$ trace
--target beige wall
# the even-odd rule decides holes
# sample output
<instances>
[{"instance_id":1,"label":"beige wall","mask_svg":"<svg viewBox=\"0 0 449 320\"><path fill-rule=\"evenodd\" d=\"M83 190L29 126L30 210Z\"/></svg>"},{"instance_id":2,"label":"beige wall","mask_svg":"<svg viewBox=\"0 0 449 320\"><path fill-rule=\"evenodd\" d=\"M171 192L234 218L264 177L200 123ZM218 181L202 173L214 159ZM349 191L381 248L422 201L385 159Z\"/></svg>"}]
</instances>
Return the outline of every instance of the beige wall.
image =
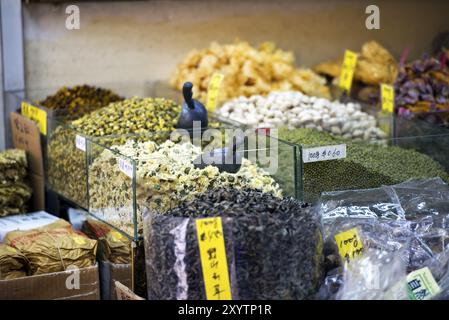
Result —
<instances>
[{"instance_id":1,"label":"beige wall","mask_svg":"<svg viewBox=\"0 0 449 320\"><path fill-rule=\"evenodd\" d=\"M377 39L398 57L404 48L408 46L412 49L412 56L416 56L429 49L433 37L440 31L449 30L449 1L344 1L340 0L308 1L279 1L146 1L81 3L81 29L72 31L65 30L65 5L43 4L24 4L24 22L26 61L26 82L28 88L44 88L81 83L141 85L150 81L167 79L177 63L192 48L200 48L208 45L213 40L228 42L237 37L248 40L253 44L272 39L281 47L295 52L298 64L308 66L339 54L346 48L357 50L365 40ZM368 31L365 27L365 6L373 3L378 4L381 11L381 30Z\"/></svg>"}]
</instances>

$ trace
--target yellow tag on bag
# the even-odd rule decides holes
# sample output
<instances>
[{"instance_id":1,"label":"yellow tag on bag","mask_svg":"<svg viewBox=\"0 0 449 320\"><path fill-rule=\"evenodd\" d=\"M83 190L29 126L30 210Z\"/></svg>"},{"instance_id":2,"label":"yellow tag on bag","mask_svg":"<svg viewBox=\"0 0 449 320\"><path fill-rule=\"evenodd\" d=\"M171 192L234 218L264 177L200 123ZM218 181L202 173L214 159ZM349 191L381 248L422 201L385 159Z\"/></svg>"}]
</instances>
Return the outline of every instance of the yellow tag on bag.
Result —
<instances>
[{"instance_id":1,"label":"yellow tag on bag","mask_svg":"<svg viewBox=\"0 0 449 320\"><path fill-rule=\"evenodd\" d=\"M197 219L196 221L197 237L199 245L200 256L206 296L207 300L232 300L227 261L226 252L222 224L222 220L219 216L214 218Z\"/></svg>"},{"instance_id":2,"label":"yellow tag on bag","mask_svg":"<svg viewBox=\"0 0 449 320\"><path fill-rule=\"evenodd\" d=\"M339 250L340 255L343 261L349 262L355 258L363 253L363 245L359 236L357 228L352 229L348 230L335 235L335 239Z\"/></svg>"},{"instance_id":3,"label":"yellow tag on bag","mask_svg":"<svg viewBox=\"0 0 449 320\"><path fill-rule=\"evenodd\" d=\"M355 70L357 62L357 53L354 52L349 50L346 50L344 56L343 64L342 64L340 76L339 81L339 86L344 90L349 93L352 85L353 77Z\"/></svg>"},{"instance_id":4,"label":"yellow tag on bag","mask_svg":"<svg viewBox=\"0 0 449 320\"><path fill-rule=\"evenodd\" d=\"M218 102L219 91L224 75L220 73L214 73L209 83L207 97L207 101L206 108L208 112L214 112Z\"/></svg>"},{"instance_id":5,"label":"yellow tag on bag","mask_svg":"<svg viewBox=\"0 0 449 320\"><path fill-rule=\"evenodd\" d=\"M381 84L381 93L382 107L382 111L388 112L392 113L394 110L394 90L393 86L385 84Z\"/></svg>"},{"instance_id":6,"label":"yellow tag on bag","mask_svg":"<svg viewBox=\"0 0 449 320\"><path fill-rule=\"evenodd\" d=\"M31 120L35 121L38 124L39 130L43 135L46 135L47 131L47 113L43 110L40 109L25 102L22 102L21 107L21 111L22 115L23 115Z\"/></svg>"}]
</instances>

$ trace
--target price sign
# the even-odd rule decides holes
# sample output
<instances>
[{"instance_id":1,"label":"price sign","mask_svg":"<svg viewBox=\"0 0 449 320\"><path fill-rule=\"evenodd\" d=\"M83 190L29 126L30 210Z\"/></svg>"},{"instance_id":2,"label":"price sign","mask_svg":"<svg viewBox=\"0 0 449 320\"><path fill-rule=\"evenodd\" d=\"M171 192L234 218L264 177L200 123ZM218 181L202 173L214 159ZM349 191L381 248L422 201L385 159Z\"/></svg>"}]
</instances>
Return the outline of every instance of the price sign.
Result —
<instances>
[{"instance_id":1,"label":"price sign","mask_svg":"<svg viewBox=\"0 0 449 320\"><path fill-rule=\"evenodd\" d=\"M349 262L355 258L363 253L363 245L360 239L357 228L352 229L348 230L335 235L335 238L339 251L341 257L344 261Z\"/></svg>"},{"instance_id":2,"label":"price sign","mask_svg":"<svg viewBox=\"0 0 449 320\"><path fill-rule=\"evenodd\" d=\"M306 163L322 161L333 160L339 159L346 158L346 144L339 144L341 145L322 146L324 147L307 148L303 149L302 153L303 155L303 162Z\"/></svg>"},{"instance_id":3,"label":"price sign","mask_svg":"<svg viewBox=\"0 0 449 320\"><path fill-rule=\"evenodd\" d=\"M224 75L220 73L214 73L210 81L208 88L208 92L206 108L209 112L213 112L217 106L219 91Z\"/></svg>"},{"instance_id":4,"label":"price sign","mask_svg":"<svg viewBox=\"0 0 449 320\"><path fill-rule=\"evenodd\" d=\"M349 50L346 50L344 56L343 64L342 64L340 76L339 81L339 86L344 90L349 93L352 85L353 76L354 74L357 62L357 55L356 53Z\"/></svg>"},{"instance_id":5,"label":"price sign","mask_svg":"<svg viewBox=\"0 0 449 320\"><path fill-rule=\"evenodd\" d=\"M133 178L133 168L132 164L128 161L124 159L120 158L119 161L119 170L123 172L126 175L131 178Z\"/></svg>"},{"instance_id":6,"label":"price sign","mask_svg":"<svg viewBox=\"0 0 449 320\"><path fill-rule=\"evenodd\" d=\"M38 124L39 130L43 135L47 135L47 115L45 111L40 109L25 102L22 102L21 107L21 111L22 115L23 115L31 120L35 121Z\"/></svg>"},{"instance_id":7,"label":"price sign","mask_svg":"<svg viewBox=\"0 0 449 320\"><path fill-rule=\"evenodd\" d=\"M86 141L85 137L78 135L76 135L75 140L75 142L76 148L84 152L86 151Z\"/></svg>"},{"instance_id":8,"label":"price sign","mask_svg":"<svg viewBox=\"0 0 449 320\"><path fill-rule=\"evenodd\" d=\"M230 285L225 247L224 236L222 226L222 221L220 217L211 218L197 219L196 222L197 235L199 246L201 263L206 295L207 300L228 300L232 299Z\"/></svg>"},{"instance_id":9,"label":"price sign","mask_svg":"<svg viewBox=\"0 0 449 320\"><path fill-rule=\"evenodd\" d=\"M385 84L381 84L381 91L382 107L382 111L388 112L391 113L394 111L394 90L393 86Z\"/></svg>"},{"instance_id":10,"label":"price sign","mask_svg":"<svg viewBox=\"0 0 449 320\"><path fill-rule=\"evenodd\" d=\"M428 300L438 294L441 290L428 267L424 267L424 268L414 271L407 275L407 287L410 300Z\"/></svg>"}]
</instances>

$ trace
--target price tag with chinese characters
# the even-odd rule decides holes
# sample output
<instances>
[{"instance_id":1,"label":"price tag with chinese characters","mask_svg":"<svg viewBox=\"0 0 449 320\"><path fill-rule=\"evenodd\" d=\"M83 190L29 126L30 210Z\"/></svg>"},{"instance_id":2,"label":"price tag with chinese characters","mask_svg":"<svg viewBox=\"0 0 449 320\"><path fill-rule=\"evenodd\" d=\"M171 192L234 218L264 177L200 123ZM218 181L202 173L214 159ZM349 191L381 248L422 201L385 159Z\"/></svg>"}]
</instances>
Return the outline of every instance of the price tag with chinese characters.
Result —
<instances>
[{"instance_id":1,"label":"price tag with chinese characters","mask_svg":"<svg viewBox=\"0 0 449 320\"><path fill-rule=\"evenodd\" d=\"M21 111L22 115L23 115L31 120L35 121L38 125L40 133L44 135L48 134L47 133L47 115L45 111L40 109L25 102L22 102L21 107Z\"/></svg>"},{"instance_id":2,"label":"price tag with chinese characters","mask_svg":"<svg viewBox=\"0 0 449 320\"><path fill-rule=\"evenodd\" d=\"M119 170L123 172L126 175L131 178L133 178L133 168L132 164L128 161L122 158L120 158L119 161Z\"/></svg>"},{"instance_id":3,"label":"price tag with chinese characters","mask_svg":"<svg viewBox=\"0 0 449 320\"><path fill-rule=\"evenodd\" d=\"M86 151L86 141L85 137L78 135L76 135L75 140L75 142L76 148L84 152Z\"/></svg>"},{"instance_id":4,"label":"price tag with chinese characters","mask_svg":"<svg viewBox=\"0 0 449 320\"><path fill-rule=\"evenodd\" d=\"M381 84L381 91L382 107L382 111L388 112L392 113L394 110L394 90L393 86L385 84Z\"/></svg>"},{"instance_id":5,"label":"price tag with chinese characters","mask_svg":"<svg viewBox=\"0 0 449 320\"><path fill-rule=\"evenodd\" d=\"M219 93L219 91L224 75L220 73L214 73L211 79L208 87L207 100L206 108L208 112L213 112L215 109L217 105Z\"/></svg>"},{"instance_id":6,"label":"price tag with chinese characters","mask_svg":"<svg viewBox=\"0 0 449 320\"><path fill-rule=\"evenodd\" d=\"M226 254L223 230L222 225L222 221L220 217L211 218L197 219L196 222L197 235L199 246L200 256L204 282L205 287L206 297L209 300L232 300Z\"/></svg>"},{"instance_id":7,"label":"price tag with chinese characters","mask_svg":"<svg viewBox=\"0 0 449 320\"><path fill-rule=\"evenodd\" d=\"M438 294L441 290L439 286L435 280L429 268L425 266L424 268L414 271L407 275L407 287L410 300L428 300Z\"/></svg>"},{"instance_id":8,"label":"price tag with chinese characters","mask_svg":"<svg viewBox=\"0 0 449 320\"><path fill-rule=\"evenodd\" d=\"M346 158L346 144L342 144L338 145L335 145L319 147L311 148L306 148L302 150L303 157L303 162L306 163L321 161L334 160L339 159Z\"/></svg>"},{"instance_id":9,"label":"price tag with chinese characters","mask_svg":"<svg viewBox=\"0 0 449 320\"><path fill-rule=\"evenodd\" d=\"M342 64L340 76L339 81L339 86L344 90L349 93L352 85L353 77L355 70L357 62L357 53L354 52L349 50L346 50L344 56L343 64Z\"/></svg>"},{"instance_id":10,"label":"price tag with chinese characters","mask_svg":"<svg viewBox=\"0 0 449 320\"><path fill-rule=\"evenodd\" d=\"M348 230L335 235L335 239L341 256L344 261L349 262L355 258L363 253L363 245L361 240L359 236L357 228L352 229Z\"/></svg>"}]
</instances>

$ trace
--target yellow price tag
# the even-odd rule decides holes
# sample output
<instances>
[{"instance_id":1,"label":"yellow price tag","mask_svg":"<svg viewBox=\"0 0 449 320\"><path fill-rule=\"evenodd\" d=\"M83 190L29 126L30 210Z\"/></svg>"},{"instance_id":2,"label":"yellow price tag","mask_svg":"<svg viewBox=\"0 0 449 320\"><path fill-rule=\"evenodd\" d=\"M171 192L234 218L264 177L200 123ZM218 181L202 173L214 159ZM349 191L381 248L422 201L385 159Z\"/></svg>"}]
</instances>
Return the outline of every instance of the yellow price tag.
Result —
<instances>
[{"instance_id":1,"label":"yellow price tag","mask_svg":"<svg viewBox=\"0 0 449 320\"><path fill-rule=\"evenodd\" d=\"M225 245L222 225L222 221L220 217L197 219L196 222L197 235L198 239L203 276L206 294L206 298L209 300L228 300L232 299L230 285L227 263Z\"/></svg>"},{"instance_id":2,"label":"yellow price tag","mask_svg":"<svg viewBox=\"0 0 449 320\"><path fill-rule=\"evenodd\" d=\"M363 245L360 239L357 228L352 229L348 230L335 235L335 239L341 256L344 261L348 262L355 258L363 253Z\"/></svg>"},{"instance_id":3,"label":"yellow price tag","mask_svg":"<svg viewBox=\"0 0 449 320\"><path fill-rule=\"evenodd\" d=\"M381 91L382 107L382 111L388 112L392 113L394 110L394 90L393 86L385 84L381 84Z\"/></svg>"},{"instance_id":4,"label":"yellow price tag","mask_svg":"<svg viewBox=\"0 0 449 320\"><path fill-rule=\"evenodd\" d=\"M352 84L353 77L357 62L357 53L354 52L349 50L346 50L344 56L343 64L342 64L340 76L339 81L339 86L344 90L349 93L351 88Z\"/></svg>"},{"instance_id":5,"label":"yellow price tag","mask_svg":"<svg viewBox=\"0 0 449 320\"><path fill-rule=\"evenodd\" d=\"M206 108L209 112L213 112L215 109L217 105L218 101L218 97L219 91L224 75L220 73L214 73L209 83L207 101Z\"/></svg>"},{"instance_id":6,"label":"yellow price tag","mask_svg":"<svg viewBox=\"0 0 449 320\"><path fill-rule=\"evenodd\" d=\"M21 111L22 115L23 115L31 120L35 121L38 124L39 130L43 135L46 135L47 131L47 115L45 111L40 109L25 102L22 102L21 107Z\"/></svg>"}]
</instances>

